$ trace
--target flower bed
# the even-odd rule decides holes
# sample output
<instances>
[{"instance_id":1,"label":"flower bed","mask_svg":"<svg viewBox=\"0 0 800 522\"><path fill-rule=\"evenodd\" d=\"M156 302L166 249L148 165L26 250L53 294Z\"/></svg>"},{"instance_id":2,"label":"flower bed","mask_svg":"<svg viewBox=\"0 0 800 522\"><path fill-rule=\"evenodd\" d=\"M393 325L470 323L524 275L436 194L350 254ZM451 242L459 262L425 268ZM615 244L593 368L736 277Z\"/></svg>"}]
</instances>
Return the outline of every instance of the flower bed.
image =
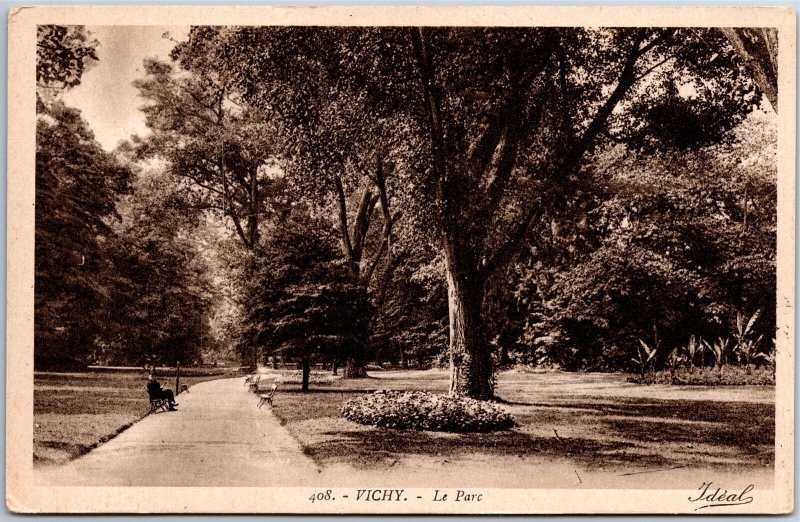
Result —
<instances>
[{"instance_id":1,"label":"flower bed","mask_svg":"<svg viewBox=\"0 0 800 522\"><path fill-rule=\"evenodd\" d=\"M461 433L476 432L486 432L509 429L515 425L515 421L509 413L492 403L466 398L459 398L418 391L400 391L381 390L348 401L342 409L342 415L349 420L359 423L387 428L455 432Z\"/></svg>"},{"instance_id":2,"label":"flower bed","mask_svg":"<svg viewBox=\"0 0 800 522\"><path fill-rule=\"evenodd\" d=\"M278 382L282 384L302 384L302 371L285 370L279 372L277 375ZM311 371L309 375L309 383L318 385L323 384L329 384L339 379L339 376L334 376L328 372Z\"/></svg>"}]
</instances>

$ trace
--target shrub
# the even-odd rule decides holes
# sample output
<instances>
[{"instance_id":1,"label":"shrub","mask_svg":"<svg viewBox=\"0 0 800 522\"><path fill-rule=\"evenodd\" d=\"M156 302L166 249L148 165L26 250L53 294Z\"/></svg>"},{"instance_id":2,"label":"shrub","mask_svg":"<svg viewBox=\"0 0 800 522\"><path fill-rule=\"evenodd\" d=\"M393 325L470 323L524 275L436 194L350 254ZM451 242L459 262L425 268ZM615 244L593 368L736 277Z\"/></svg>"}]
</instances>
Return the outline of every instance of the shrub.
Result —
<instances>
[{"instance_id":1,"label":"shrub","mask_svg":"<svg viewBox=\"0 0 800 522\"><path fill-rule=\"evenodd\" d=\"M775 385L773 370L769 367L739 366L726 366L720 371L720 367L704 367L692 369L683 367L674 369L672 372L668 371L653 372L646 375L644 381L638 376L629 378L628 381L640 384L660 384L722 386L741 385Z\"/></svg>"},{"instance_id":2,"label":"shrub","mask_svg":"<svg viewBox=\"0 0 800 522\"><path fill-rule=\"evenodd\" d=\"M467 398L445 396L427 392L378 390L374 393L362 396L347 402L342 409L342 415L349 420L359 423L387 428L456 432L460 433L477 432L486 432L509 429L515 425L513 417L495 404Z\"/></svg>"},{"instance_id":3,"label":"shrub","mask_svg":"<svg viewBox=\"0 0 800 522\"><path fill-rule=\"evenodd\" d=\"M302 371L298 370L299 371L282 371L278 373L277 381L283 384L302 384ZM328 384L333 382L339 378L338 376L334 376L327 372L319 372L311 371L309 375L309 384Z\"/></svg>"}]
</instances>

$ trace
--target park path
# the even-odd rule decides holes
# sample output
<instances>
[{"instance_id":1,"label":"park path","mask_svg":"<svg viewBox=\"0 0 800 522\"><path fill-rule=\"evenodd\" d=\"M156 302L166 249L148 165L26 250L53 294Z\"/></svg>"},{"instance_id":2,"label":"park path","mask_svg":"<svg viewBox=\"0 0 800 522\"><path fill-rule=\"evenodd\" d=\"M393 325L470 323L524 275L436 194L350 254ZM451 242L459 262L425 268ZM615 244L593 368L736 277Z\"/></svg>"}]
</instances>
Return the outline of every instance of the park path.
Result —
<instances>
[{"instance_id":1,"label":"park path","mask_svg":"<svg viewBox=\"0 0 800 522\"><path fill-rule=\"evenodd\" d=\"M78 459L62 466L40 468L40 479L45 483L56 485L95 486L303 486L319 480L316 465L303 454L300 446L280 423L267 406L257 409L258 396L247 391L243 384L244 378L202 381L177 397L178 411L151 414L113 439Z\"/></svg>"}]
</instances>

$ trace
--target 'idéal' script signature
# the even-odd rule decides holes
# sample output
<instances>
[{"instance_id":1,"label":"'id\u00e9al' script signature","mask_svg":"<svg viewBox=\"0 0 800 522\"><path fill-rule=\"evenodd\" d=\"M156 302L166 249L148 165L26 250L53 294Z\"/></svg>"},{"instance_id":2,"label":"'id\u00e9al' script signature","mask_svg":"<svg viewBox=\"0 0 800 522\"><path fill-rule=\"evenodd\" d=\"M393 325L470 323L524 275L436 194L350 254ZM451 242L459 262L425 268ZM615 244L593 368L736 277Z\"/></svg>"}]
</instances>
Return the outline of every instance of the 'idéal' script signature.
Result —
<instances>
[{"instance_id":1,"label":"'id\u00e9al' script signature","mask_svg":"<svg viewBox=\"0 0 800 522\"><path fill-rule=\"evenodd\" d=\"M754 489L754 485L749 485L740 492L736 491L730 491L719 487L713 486L713 482L704 483L699 487L700 493L696 498L689 497L688 501L701 504L694 511L706 508L743 505L753 502L753 497L748 494Z\"/></svg>"}]
</instances>

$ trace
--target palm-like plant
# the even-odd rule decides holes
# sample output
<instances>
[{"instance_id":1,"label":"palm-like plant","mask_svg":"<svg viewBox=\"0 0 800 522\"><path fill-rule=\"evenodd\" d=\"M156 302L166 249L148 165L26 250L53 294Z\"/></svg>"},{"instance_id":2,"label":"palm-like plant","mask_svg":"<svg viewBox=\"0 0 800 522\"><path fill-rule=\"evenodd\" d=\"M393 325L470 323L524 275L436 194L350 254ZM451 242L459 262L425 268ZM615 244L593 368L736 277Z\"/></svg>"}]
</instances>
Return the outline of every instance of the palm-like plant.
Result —
<instances>
[{"instance_id":1,"label":"palm-like plant","mask_svg":"<svg viewBox=\"0 0 800 522\"><path fill-rule=\"evenodd\" d=\"M708 351L710 351L714 356L716 365L721 375L722 372L722 368L725 363L725 358L728 353L730 345L730 339L719 337L712 345L703 340L703 343Z\"/></svg>"},{"instance_id":2,"label":"palm-like plant","mask_svg":"<svg viewBox=\"0 0 800 522\"><path fill-rule=\"evenodd\" d=\"M777 339L773 338L773 345L772 349L765 352L760 352L755 355L752 359L761 359L772 368L773 378L774 380L775 376L776 367L777 347L776 340Z\"/></svg>"},{"instance_id":3,"label":"palm-like plant","mask_svg":"<svg viewBox=\"0 0 800 522\"><path fill-rule=\"evenodd\" d=\"M749 366L758 352L756 352L764 336L762 335L754 339L753 327L759 316L761 311L757 310L749 319L741 312L737 312L736 321L736 327L734 333L734 338L736 343L735 350L746 366Z\"/></svg>"},{"instance_id":4,"label":"palm-like plant","mask_svg":"<svg viewBox=\"0 0 800 522\"><path fill-rule=\"evenodd\" d=\"M647 370L653 362L658 351L658 342L651 348L647 343L641 339L639 339L640 346L638 348L637 357L631 359L638 367L642 381L645 379Z\"/></svg>"},{"instance_id":5,"label":"palm-like plant","mask_svg":"<svg viewBox=\"0 0 800 522\"><path fill-rule=\"evenodd\" d=\"M690 371L692 374L694 370L694 362L698 353L702 354L706 350L701 341L696 336L692 335L689 339L688 343L683 349L687 359Z\"/></svg>"},{"instance_id":6,"label":"palm-like plant","mask_svg":"<svg viewBox=\"0 0 800 522\"><path fill-rule=\"evenodd\" d=\"M675 379L675 370L682 362L684 358L679 348L673 348L670 353L666 360L667 367L669 368L671 382L674 383Z\"/></svg>"}]
</instances>

